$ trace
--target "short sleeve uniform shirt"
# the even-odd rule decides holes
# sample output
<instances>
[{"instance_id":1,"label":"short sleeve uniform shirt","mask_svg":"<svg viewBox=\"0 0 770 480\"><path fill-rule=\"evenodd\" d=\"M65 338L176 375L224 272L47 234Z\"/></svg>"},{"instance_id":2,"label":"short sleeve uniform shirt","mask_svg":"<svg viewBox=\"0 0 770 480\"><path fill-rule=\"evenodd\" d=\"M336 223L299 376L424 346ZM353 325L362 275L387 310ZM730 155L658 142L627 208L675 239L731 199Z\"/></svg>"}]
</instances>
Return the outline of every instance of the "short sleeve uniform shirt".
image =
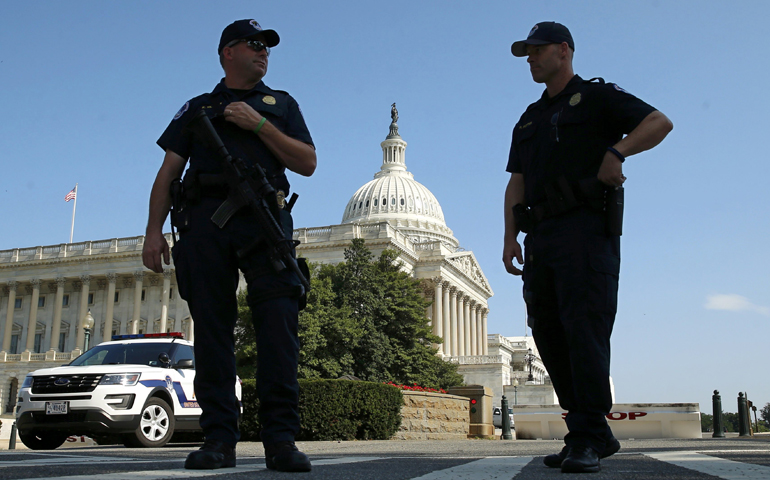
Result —
<instances>
[{"instance_id":1,"label":"short sleeve uniform shirt","mask_svg":"<svg viewBox=\"0 0 770 480\"><path fill-rule=\"evenodd\" d=\"M172 151L190 162L190 169L202 173L221 173L223 169L218 158L200 143L195 141L190 133L184 128L200 108L206 112L231 155L248 161L257 162L264 168L272 186L289 194L289 184L284 173L284 168L273 154L255 133L241 128L233 123L224 120L224 109L230 103L240 101L247 103L279 130L288 136L307 144L313 145L312 139L298 105L292 96L283 91L270 89L262 81L249 91L232 90L226 87L223 79L211 93L202 95L190 100L181 108L157 142L162 149Z\"/></svg>"},{"instance_id":2,"label":"short sleeve uniform shirt","mask_svg":"<svg viewBox=\"0 0 770 480\"><path fill-rule=\"evenodd\" d=\"M561 92L553 98L549 98L546 91L538 101L529 106L514 128L508 162L506 170L511 173L520 173L524 175L526 205L532 206L546 201L545 186L562 176L571 182L597 175L607 148L615 144L636 127L654 108L614 84L597 81L585 81L576 74Z\"/></svg>"}]
</instances>

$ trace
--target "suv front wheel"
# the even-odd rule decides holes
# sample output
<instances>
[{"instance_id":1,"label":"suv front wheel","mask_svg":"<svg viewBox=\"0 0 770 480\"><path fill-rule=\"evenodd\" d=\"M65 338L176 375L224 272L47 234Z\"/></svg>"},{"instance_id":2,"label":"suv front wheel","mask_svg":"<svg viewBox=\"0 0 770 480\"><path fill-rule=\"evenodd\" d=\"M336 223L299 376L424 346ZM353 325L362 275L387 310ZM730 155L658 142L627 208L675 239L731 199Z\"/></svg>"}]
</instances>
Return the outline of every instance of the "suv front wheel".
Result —
<instances>
[{"instance_id":1,"label":"suv front wheel","mask_svg":"<svg viewBox=\"0 0 770 480\"><path fill-rule=\"evenodd\" d=\"M163 400L156 397L151 397L142 409L141 417L137 429L132 433L123 435L123 444L128 447L160 447L166 444L171 438L173 434L175 425L175 421L172 408Z\"/></svg>"},{"instance_id":2,"label":"suv front wheel","mask_svg":"<svg viewBox=\"0 0 770 480\"><path fill-rule=\"evenodd\" d=\"M33 450L52 450L57 448L63 444L69 435L66 433L51 431L28 433L20 430L18 433L20 439L24 445Z\"/></svg>"}]
</instances>

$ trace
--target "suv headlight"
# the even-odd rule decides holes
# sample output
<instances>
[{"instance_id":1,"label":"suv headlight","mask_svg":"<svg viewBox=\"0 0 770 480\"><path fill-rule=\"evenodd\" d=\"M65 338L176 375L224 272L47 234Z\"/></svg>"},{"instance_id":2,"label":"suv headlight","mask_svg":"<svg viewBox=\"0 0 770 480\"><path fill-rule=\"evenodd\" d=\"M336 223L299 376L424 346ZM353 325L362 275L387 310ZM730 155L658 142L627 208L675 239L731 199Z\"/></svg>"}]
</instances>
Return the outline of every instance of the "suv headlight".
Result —
<instances>
[{"instance_id":1,"label":"suv headlight","mask_svg":"<svg viewBox=\"0 0 770 480\"><path fill-rule=\"evenodd\" d=\"M131 386L136 385L140 377L140 373L126 373L122 374L108 374L104 375L99 383L101 385L118 385Z\"/></svg>"},{"instance_id":2,"label":"suv headlight","mask_svg":"<svg viewBox=\"0 0 770 480\"><path fill-rule=\"evenodd\" d=\"M27 375L24 380L20 388L21 389L27 388L31 388L33 384L33 379L32 375Z\"/></svg>"}]
</instances>

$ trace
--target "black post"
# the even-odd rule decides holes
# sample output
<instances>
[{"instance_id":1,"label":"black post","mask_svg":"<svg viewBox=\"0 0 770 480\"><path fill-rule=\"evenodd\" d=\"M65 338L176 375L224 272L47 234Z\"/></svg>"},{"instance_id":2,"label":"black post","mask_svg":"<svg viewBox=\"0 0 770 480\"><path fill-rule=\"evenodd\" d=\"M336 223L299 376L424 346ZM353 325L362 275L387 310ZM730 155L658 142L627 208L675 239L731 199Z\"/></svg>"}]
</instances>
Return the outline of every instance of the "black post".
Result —
<instances>
[{"instance_id":1,"label":"black post","mask_svg":"<svg viewBox=\"0 0 770 480\"><path fill-rule=\"evenodd\" d=\"M9 450L14 450L16 447L16 445L17 429L15 421L12 425L11 430L11 436L9 442Z\"/></svg>"},{"instance_id":2,"label":"black post","mask_svg":"<svg viewBox=\"0 0 770 480\"><path fill-rule=\"evenodd\" d=\"M713 433L712 437L717 438L724 438L722 415L721 397L718 390L714 390L714 393L712 397L713 426Z\"/></svg>"},{"instance_id":3,"label":"black post","mask_svg":"<svg viewBox=\"0 0 770 480\"><path fill-rule=\"evenodd\" d=\"M501 400L502 428L502 433L501 440L512 440L511 427L510 423L509 410L507 398L503 395Z\"/></svg>"},{"instance_id":4,"label":"black post","mask_svg":"<svg viewBox=\"0 0 770 480\"><path fill-rule=\"evenodd\" d=\"M750 428L748 424L748 409L747 400L743 392L739 392L738 401L738 408L739 430L739 437L750 436Z\"/></svg>"}]
</instances>

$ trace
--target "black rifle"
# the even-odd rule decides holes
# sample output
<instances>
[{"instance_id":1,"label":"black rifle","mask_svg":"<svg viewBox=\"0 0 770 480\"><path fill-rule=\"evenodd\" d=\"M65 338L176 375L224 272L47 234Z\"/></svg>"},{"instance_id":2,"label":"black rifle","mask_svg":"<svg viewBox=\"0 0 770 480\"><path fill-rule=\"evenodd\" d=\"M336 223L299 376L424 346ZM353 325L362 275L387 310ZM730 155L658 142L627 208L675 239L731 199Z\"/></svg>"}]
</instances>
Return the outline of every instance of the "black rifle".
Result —
<instances>
[{"instance_id":1,"label":"black rifle","mask_svg":"<svg viewBox=\"0 0 770 480\"><path fill-rule=\"evenodd\" d=\"M228 197L211 218L216 225L222 228L232 216L243 207L247 207L257 220L262 232L262 236L246 247L237 252L240 259L246 257L256 248L263 244L267 247L271 265L277 273L288 268L297 275L307 294L310 290L310 283L298 266L297 260L292 256L292 251L300 242L286 238L277 217L280 215L275 188L268 182L264 169L257 163L250 164L239 158L232 158L205 112L201 109L191 120L186 127L191 132L208 147L215 150L225 169L225 175L229 190ZM294 193L286 208L290 211L297 197Z\"/></svg>"}]
</instances>

